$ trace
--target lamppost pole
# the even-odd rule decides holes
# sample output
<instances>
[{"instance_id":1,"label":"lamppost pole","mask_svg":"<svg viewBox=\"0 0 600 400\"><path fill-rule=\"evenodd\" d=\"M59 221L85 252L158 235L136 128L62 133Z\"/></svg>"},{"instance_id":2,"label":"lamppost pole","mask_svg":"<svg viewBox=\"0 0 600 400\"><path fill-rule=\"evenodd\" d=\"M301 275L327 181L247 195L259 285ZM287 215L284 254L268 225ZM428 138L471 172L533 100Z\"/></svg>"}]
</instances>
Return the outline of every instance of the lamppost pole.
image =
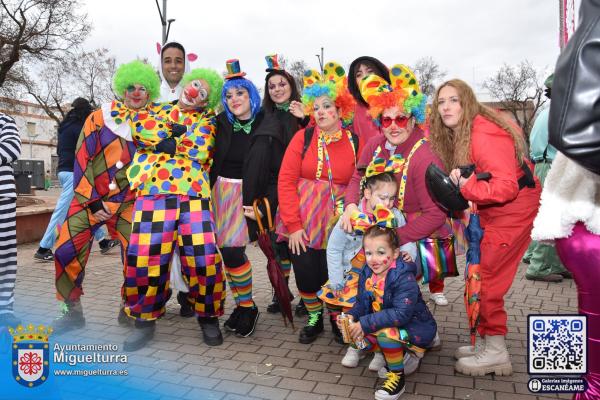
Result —
<instances>
[{"instance_id":1,"label":"lamppost pole","mask_svg":"<svg viewBox=\"0 0 600 400\"><path fill-rule=\"evenodd\" d=\"M321 47L321 52L320 54L316 54L316 58L317 57L319 62L321 75L325 74L324 73L324 49L325 48Z\"/></svg>"}]
</instances>

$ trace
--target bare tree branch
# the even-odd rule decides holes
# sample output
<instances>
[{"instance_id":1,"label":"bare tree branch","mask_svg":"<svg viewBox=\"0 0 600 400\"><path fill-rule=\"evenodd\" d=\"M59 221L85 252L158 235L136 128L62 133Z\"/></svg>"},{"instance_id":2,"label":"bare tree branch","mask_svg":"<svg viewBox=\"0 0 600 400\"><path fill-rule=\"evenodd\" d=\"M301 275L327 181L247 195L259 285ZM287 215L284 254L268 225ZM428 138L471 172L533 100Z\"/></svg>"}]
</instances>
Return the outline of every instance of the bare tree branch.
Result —
<instances>
[{"instance_id":1,"label":"bare tree branch","mask_svg":"<svg viewBox=\"0 0 600 400\"><path fill-rule=\"evenodd\" d=\"M429 98L431 98L435 92L436 87L440 82L446 76L447 72L442 70L437 62L431 57L423 57L418 59L414 66L411 68L415 74L420 86L422 92Z\"/></svg>"},{"instance_id":2,"label":"bare tree branch","mask_svg":"<svg viewBox=\"0 0 600 400\"><path fill-rule=\"evenodd\" d=\"M527 137L533 125L535 117L546 101L543 95L544 92L541 73L536 70L528 60L526 60L515 66L505 64L493 75L486 80L482 86L489 91L491 97L500 103L503 109L510 113L523 130Z\"/></svg>"},{"instance_id":3,"label":"bare tree branch","mask_svg":"<svg viewBox=\"0 0 600 400\"><path fill-rule=\"evenodd\" d=\"M10 71L18 62L58 60L69 54L80 45L89 33L91 27L87 21L87 15L75 13L79 6L79 0L0 0L1 11L0 22L0 66L0 87L4 86Z\"/></svg>"}]
</instances>

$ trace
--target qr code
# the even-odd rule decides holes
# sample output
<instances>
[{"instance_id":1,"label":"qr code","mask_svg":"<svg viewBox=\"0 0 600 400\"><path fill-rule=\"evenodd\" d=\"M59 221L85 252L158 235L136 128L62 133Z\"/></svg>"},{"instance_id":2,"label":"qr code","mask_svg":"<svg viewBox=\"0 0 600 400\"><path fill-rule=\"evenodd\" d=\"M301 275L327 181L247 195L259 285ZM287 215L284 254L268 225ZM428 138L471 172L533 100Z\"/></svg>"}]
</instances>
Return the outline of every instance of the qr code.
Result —
<instances>
[{"instance_id":1,"label":"qr code","mask_svg":"<svg viewBox=\"0 0 600 400\"><path fill-rule=\"evenodd\" d=\"M587 341L586 337L587 321L586 316L580 315L569 316L563 315L528 315L528 354L529 374L582 374L587 372L586 358L587 354Z\"/></svg>"}]
</instances>

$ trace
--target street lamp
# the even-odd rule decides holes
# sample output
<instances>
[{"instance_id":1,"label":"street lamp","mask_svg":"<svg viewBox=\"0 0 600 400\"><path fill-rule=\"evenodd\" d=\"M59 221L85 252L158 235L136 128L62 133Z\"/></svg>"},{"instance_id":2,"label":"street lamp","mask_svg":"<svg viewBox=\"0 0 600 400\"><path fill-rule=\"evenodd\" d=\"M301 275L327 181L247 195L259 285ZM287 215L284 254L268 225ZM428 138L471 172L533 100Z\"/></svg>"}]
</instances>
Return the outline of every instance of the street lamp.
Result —
<instances>
[{"instance_id":1,"label":"street lamp","mask_svg":"<svg viewBox=\"0 0 600 400\"><path fill-rule=\"evenodd\" d=\"M323 56L324 52L324 48L322 46L321 48L321 54L316 54L316 56L318 59L320 67L321 76L323 76L324 72L324 68L323 64L324 60Z\"/></svg>"},{"instance_id":2,"label":"street lamp","mask_svg":"<svg viewBox=\"0 0 600 400\"><path fill-rule=\"evenodd\" d=\"M162 11L159 5L158 0L155 0L159 14L161 22L162 28L162 44L164 45L167 41L169 34L171 23L175 21L175 19L167 19L167 0L163 0L163 6Z\"/></svg>"}]
</instances>

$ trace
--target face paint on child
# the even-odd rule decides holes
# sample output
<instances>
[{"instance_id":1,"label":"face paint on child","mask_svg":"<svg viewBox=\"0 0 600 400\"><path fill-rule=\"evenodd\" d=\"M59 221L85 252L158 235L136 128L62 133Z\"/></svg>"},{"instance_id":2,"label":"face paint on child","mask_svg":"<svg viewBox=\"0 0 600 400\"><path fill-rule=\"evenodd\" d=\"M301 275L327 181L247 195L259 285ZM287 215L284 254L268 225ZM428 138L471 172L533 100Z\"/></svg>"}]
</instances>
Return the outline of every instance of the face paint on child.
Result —
<instances>
[{"instance_id":1,"label":"face paint on child","mask_svg":"<svg viewBox=\"0 0 600 400\"><path fill-rule=\"evenodd\" d=\"M399 255L399 249L393 249L390 243L389 243L387 235L379 235L381 236L365 237L363 243L365 254L367 264L376 276L385 276L390 266L394 264Z\"/></svg>"},{"instance_id":2,"label":"face paint on child","mask_svg":"<svg viewBox=\"0 0 600 400\"><path fill-rule=\"evenodd\" d=\"M387 208L391 209L395 202L398 190L398 186L396 182L377 182L374 187L370 189L366 188L364 192L364 196L367 201L369 206L371 210L374 210L377 205L381 205Z\"/></svg>"}]
</instances>

